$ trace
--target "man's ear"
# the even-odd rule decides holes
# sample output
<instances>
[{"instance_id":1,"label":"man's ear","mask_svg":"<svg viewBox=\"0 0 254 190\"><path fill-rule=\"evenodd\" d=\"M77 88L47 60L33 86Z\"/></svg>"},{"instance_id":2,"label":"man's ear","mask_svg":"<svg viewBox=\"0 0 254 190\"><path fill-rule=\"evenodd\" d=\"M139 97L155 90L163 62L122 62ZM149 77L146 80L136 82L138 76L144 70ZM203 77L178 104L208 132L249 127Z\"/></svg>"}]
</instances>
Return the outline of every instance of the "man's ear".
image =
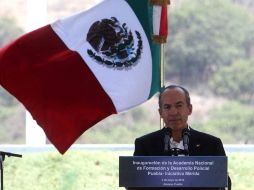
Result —
<instances>
[{"instance_id":1,"label":"man's ear","mask_svg":"<svg viewBox=\"0 0 254 190\"><path fill-rule=\"evenodd\" d=\"M193 110L192 104L191 103L188 107L189 111L189 115L193 114L192 113L192 109Z\"/></svg>"},{"instance_id":2,"label":"man's ear","mask_svg":"<svg viewBox=\"0 0 254 190\"><path fill-rule=\"evenodd\" d=\"M162 112L161 108L158 108L158 111L161 118Z\"/></svg>"}]
</instances>

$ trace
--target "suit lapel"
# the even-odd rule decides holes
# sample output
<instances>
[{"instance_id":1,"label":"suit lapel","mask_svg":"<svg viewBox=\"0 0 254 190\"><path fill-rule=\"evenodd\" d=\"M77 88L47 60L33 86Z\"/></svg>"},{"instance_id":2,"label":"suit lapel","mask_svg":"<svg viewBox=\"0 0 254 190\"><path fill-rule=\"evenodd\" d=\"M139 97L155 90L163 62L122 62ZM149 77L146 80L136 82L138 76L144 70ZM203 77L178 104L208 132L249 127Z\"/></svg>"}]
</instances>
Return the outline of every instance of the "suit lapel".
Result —
<instances>
[{"instance_id":1,"label":"suit lapel","mask_svg":"<svg viewBox=\"0 0 254 190\"><path fill-rule=\"evenodd\" d=\"M190 136L189 148L189 152L190 156L195 155L199 155L202 151L204 145L200 141L198 137L198 135L195 130L194 131L191 127L190 130L190 134L191 138Z\"/></svg>"},{"instance_id":2,"label":"suit lapel","mask_svg":"<svg viewBox=\"0 0 254 190\"><path fill-rule=\"evenodd\" d=\"M148 145L147 149L151 151L150 154L155 156L159 155L157 156L164 155L168 155L164 153L164 140L165 132L164 128L156 132L155 136L151 139L150 140L152 141L148 143Z\"/></svg>"}]
</instances>

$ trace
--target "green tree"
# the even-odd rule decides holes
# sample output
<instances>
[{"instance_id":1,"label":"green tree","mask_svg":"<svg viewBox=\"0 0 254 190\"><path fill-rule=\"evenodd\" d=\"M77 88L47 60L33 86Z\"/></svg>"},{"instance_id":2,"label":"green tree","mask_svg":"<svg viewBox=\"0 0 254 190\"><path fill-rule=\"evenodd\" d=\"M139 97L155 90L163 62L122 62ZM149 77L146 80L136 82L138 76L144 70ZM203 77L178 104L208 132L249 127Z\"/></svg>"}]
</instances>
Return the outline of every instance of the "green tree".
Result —
<instances>
[{"instance_id":1,"label":"green tree","mask_svg":"<svg viewBox=\"0 0 254 190\"><path fill-rule=\"evenodd\" d=\"M25 119L25 114L24 108L20 105L16 99L7 92L0 85L0 128L3 130L0 130L0 137L2 144L7 143L19 143L24 142L24 136L25 130L22 130L22 126L24 129ZM5 45L23 33L23 30L19 27L17 25L14 19L9 17L1 17L0 20L0 48L4 47L4 45Z\"/></svg>"},{"instance_id":2,"label":"green tree","mask_svg":"<svg viewBox=\"0 0 254 190\"><path fill-rule=\"evenodd\" d=\"M233 3L228 0L185 0L181 5L170 11L169 18L169 37L166 52L166 59L167 63L166 68L166 76L169 81L175 78L179 80L178 82L181 83L196 86L202 84L206 84L210 77L222 66L230 65L234 60L250 56L253 45L254 37L253 27L254 23L254 19L253 15L241 6Z\"/></svg>"},{"instance_id":3,"label":"green tree","mask_svg":"<svg viewBox=\"0 0 254 190\"><path fill-rule=\"evenodd\" d=\"M7 17L3 17L1 18L0 19L0 48L7 44L8 43L15 38L23 33L23 30L19 27L18 27L16 22L13 18Z\"/></svg>"},{"instance_id":4,"label":"green tree","mask_svg":"<svg viewBox=\"0 0 254 190\"><path fill-rule=\"evenodd\" d=\"M222 138L224 143L242 143L249 144L254 142L254 119L253 117L254 113L254 109L252 106L244 105L235 101L231 101L226 103L220 107L213 110L211 110L210 116L208 121L197 125L197 128L207 132L213 134Z\"/></svg>"},{"instance_id":5,"label":"green tree","mask_svg":"<svg viewBox=\"0 0 254 190\"><path fill-rule=\"evenodd\" d=\"M114 143L123 144L130 143L130 144L134 143L135 138L137 137L159 129L160 128L159 113L155 111L157 107L150 109L153 104L149 103L132 109L127 112L122 113L112 116L97 124L88 130L78 139L77 143L94 143L107 144Z\"/></svg>"},{"instance_id":6,"label":"green tree","mask_svg":"<svg viewBox=\"0 0 254 190\"><path fill-rule=\"evenodd\" d=\"M210 80L209 84L213 90L217 95L221 95L226 97L230 99L235 99L239 100L244 103L253 104L254 96L254 83L253 85L254 77L254 66L253 68L254 62L254 58L252 61L240 60L236 61L235 63L230 66L225 66L219 69Z\"/></svg>"},{"instance_id":7,"label":"green tree","mask_svg":"<svg viewBox=\"0 0 254 190\"><path fill-rule=\"evenodd\" d=\"M17 25L15 19L8 17L4 17L0 18L0 48L2 47L23 33L23 30L19 27ZM8 93L0 86L0 105L7 106L13 105L18 103L17 102L15 98L14 98Z\"/></svg>"}]
</instances>

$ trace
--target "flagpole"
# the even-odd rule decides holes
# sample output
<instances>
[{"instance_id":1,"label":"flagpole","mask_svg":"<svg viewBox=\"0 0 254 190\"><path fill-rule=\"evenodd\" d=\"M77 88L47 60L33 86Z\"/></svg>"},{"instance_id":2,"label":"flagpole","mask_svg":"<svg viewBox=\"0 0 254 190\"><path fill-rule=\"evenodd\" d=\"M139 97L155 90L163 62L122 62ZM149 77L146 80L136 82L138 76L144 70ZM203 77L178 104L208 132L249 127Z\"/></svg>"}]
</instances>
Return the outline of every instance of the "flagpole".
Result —
<instances>
[{"instance_id":1,"label":"flagpole","mask_svg":"<svg viewBox=\"0 0 254 190\"><path fill-rule=\"evenodd\" d=\"M165 52L165 46L164 44L166 43L168 32L168 25L167 12L167 8L170 3L170 0L150 0L150 2L153 6L153 41L160 44L160 89L163 89L165 86L165 60L164 56ZM160 130L164 125L164 123L162 118L160 118Z\"/></svg>"},{"instance_id":2,"label":"flagpole","mask_svg":"<svg viewBox=\"0 0 254 190\"><path fill-rule=\"evenodd\" d=\"M161 83L160 85L161 89L164 88L165 84L165 64L164 53L165 51L164 46L165 48L164 43L161 43L160 45L161 49L160 54L160 82L161 80L160 84ZM162 118L160 116L160 129L163 128L164 124L164 122Z\"/></svg>"},{"instance_id":3,"label":"flagpole","mask_svg":"<svg viewBox=\"0 0 254 190\"><path fill-rule=\"evenodd\" d=\"M161 60L160 67L161 81L161 87L162 89L165 85L165 60L164 56L165 48L164 50L165 46L163 42L161 45L160 60Z\"/></svg>"}]
</instances>

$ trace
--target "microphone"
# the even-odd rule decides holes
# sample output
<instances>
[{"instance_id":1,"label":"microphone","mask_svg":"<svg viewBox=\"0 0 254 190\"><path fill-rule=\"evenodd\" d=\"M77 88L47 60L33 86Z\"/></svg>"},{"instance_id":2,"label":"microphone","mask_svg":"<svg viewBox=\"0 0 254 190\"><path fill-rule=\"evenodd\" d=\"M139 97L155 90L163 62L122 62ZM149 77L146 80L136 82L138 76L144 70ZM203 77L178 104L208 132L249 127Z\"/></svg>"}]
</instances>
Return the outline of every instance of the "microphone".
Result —
<instances>
[{"instance_id":1,"label":"microphone","mask_svg":"<svg viewBox=\"0 0 254 190\"><path fill-rule=\"evenodd\" d=\"M189 155L189 146L188 148L189 144L189 140L190 132L188 128L186 128L182 130L182 135L183 143L185 154L185 155Z\"/></svg>"},{"instance_id":2,"label":"microphone","mask_svg":"<svg viewBox=\"0 0 254 190\"><path fill-rule=\"evenodd\" d=\"M165 128L164 144L164 152L168 152L170 149L170 139L172 135L172 129L168 127Z\"/></svg>"}]
</instances>

